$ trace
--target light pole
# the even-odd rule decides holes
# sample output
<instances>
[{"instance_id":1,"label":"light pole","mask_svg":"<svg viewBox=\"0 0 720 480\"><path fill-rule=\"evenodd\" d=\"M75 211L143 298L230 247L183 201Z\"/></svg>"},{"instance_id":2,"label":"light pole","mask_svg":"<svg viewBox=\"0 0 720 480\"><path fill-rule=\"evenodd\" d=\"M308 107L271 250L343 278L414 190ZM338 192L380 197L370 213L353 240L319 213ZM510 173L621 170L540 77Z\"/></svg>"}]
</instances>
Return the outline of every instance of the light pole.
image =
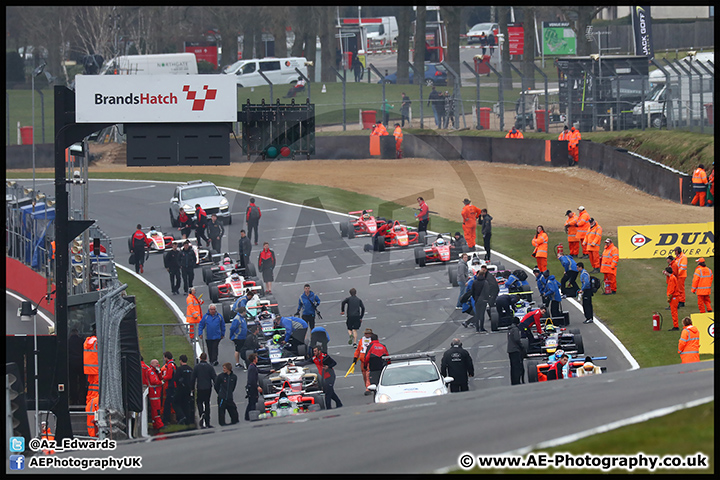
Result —
<instances>
[{"instance_id":1,"label":"light pole","mask_svg":"<svg viewBox=\"0 0 720 480\"><path fill-rule=\"evenodd\" d=\"M35 167L35 130L34 132L35 124L35 78L42 73L47 63L43 62L42 64L37 67L33 70L31 78L32 98L32 125L33 129L32 146L32 160L33 178L32 187L34 196L35 192L35 180L36 176Z\"/></svg>"}]
</instances>

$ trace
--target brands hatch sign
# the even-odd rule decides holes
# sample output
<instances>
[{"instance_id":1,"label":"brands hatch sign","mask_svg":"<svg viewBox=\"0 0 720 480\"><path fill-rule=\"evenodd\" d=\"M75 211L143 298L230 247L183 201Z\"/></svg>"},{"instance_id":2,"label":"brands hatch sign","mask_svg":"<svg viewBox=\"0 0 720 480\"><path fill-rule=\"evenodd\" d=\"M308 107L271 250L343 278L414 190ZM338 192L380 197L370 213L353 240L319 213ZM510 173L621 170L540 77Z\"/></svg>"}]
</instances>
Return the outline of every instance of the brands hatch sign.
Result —
<instances>
[{"instance_id":1,"label":"brands hatch sign","mask_svg":"<svg viewBox=\"0 0 720 480\"><path fill-rule=\"evenodd\" d=\"M183 123L206 122L237 122L237 88L235 79L224 75L126 75L118 76L106 75L98 76L76 75L76 123Z\"/></svg>"}]
</instances>

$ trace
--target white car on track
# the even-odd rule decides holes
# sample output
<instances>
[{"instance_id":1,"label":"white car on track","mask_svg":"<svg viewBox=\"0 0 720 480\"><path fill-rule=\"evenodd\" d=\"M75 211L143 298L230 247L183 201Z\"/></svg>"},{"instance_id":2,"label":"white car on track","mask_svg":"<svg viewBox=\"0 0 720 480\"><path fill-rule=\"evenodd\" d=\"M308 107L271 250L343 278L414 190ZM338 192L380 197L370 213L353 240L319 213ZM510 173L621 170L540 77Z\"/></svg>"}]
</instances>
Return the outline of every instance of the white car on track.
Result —
<instances>
[{"instance_id":1,"label":"white car on track","mask_svg":"<svg viewBox=\"0 0 720 480\"><path fill-rule=\"evenodd\" d=\"M375 403L384 403L417 398L449 394L447 384L453 381L452 377L442 377L436 364L432 353L423 353L419 354L413 354L393 355L382 358L392 361L384 367L377 385L371 384L368 389L375 392Z\"/></svg>"}]
</instances>

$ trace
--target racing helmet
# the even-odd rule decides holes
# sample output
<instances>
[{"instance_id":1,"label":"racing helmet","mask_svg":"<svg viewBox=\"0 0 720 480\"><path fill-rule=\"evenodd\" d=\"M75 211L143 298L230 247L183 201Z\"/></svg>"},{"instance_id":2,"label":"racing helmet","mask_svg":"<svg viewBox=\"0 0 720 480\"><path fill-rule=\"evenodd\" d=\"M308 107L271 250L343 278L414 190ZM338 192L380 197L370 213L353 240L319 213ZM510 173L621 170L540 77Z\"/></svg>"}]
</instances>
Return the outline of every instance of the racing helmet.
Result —
<instances>
[{"instance_id":1,"label":"racing helmet","mask_svg":"<svg viewBox=\"0 0 720 480\"><path fill-rule=\"evenodd\" d=\"M439 245L444 245L445 243L445 242L444 238L440 237L439 237L436 242L438 246Z\"/></svg>"},{"instance_id":2,"label":"racing helmet","mask_svg":"<svg viewBox=\"0 0 720 480\"><path fill-rule=\"evenodd\" d=\"M478 257L475 255L474 254L472 261L472 265L480 265L481 262L480 261L479 257Z\"/></svg>"},{"instance_id":3,"label":"racing helmet","mask_svg":"<svg viewBox=\"0 0 720 480\"><path fill-rule=\"evenodd\" d=\"M546 329L545 329L547 333L554 333L556 329L555 329L554 325L550 324L551 325L547 325Z\"/></svg>"},{"instance_id":4,"label":"racing helmet","mask_svg":"<svg viewBox=\"0 0 720 480\"><path fill-rule=\"evenodd\" d=\"M273 342L277 344L280 343L281 339L282 338L280 334L274 334L272 338Z\"/></svg>"},{"instance_id":5,"label":"racing helmet","mask_svg":"<svg viewBox=\"0 0 720 480\"><path fill-rule=\"evenodd\" d=\"M232 281L239 281L240 279L240 275L236 273L232 273L230 277Z\"/></svg>"},{"instance_id":6,"label":"racing helmet","mask_svg":"<svg viewBox=\"0 0 720 480\"><path fill-rule=\"evenodd\" d=\"M223 264L231 264L232 262L232 260L228 254L226 254L223 259Z\"/></svg>"},{"instance_id":7,"label":"racing helmet","mask_svg":"<svg viewBox=\"0 0 720 480\"><path fill-rule=\"evenodd\" d=\"M289 398L288 399L287 394L284 390L282 391L281 391L279 395L277 405L278 403L278 408L290 408L291 406L291 402Z\"/></svg>"},{"instance_id":8,"label":"racing helmet","mask_svg":"<svg viewBox=\"0 0 720 480\"><path fill-rule=\"evenodd\" d=\"M558 359L563 356L565 352L561 349L557 349L555 352L555 358Z\"/></svg>"},{"instance_id":9,"label":"racing helmet","mask_svg":"<svg viewBox=\"0 0 720 480\"><path fill-rule=\"evenodd\" d=\"M402 225L398 223L394 226L394 230L397 231L401 231L402 229Z\"/></svg>"}]
</instances>

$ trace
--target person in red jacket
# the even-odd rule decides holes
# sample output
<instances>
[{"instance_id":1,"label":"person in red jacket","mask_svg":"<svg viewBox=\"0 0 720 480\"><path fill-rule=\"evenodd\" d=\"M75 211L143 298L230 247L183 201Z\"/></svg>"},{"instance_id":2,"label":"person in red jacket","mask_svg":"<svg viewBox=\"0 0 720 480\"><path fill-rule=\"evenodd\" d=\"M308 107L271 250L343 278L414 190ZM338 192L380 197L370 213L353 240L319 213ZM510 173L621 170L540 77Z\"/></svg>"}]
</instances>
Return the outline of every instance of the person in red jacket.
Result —
<instances>
[{"instance_id":1,"label":"person in red jacket","mask_svg":"<svg viewBox=\"0 0 720 480\"><path fill-rule=\"evenodd\" d=\"M207 247L211 247L211 243L209 239L205 236L205 231L207 224L207 214L201 206L200 204L196 204L195 207L196 208L195 215L195 224L196 238L198 243L198 247L201 247L202 245L201 239L205 241Z\"/></svg>"},{"instance_id":2,"label":"person in red jacket","mask_svg":"<svg viewBox=\"0 0 720 480\"><path fill-rule=\"evenodd\" d=\"M159 368L159 363L157 359L152 359L147 372L147 378L149 386L149 395L151 415L153 420L153 428L158 430L164 427L164 425L161 419L161 406L162 384L162 380Z\"/></svg>"},{"instance_id":3,"label":"person in red jacket","mask_svg":"<svg viewBox=\"0 0 720 480\"><path fill-rule=\"evenodd\" d=\"M178 229L180 232L183 239L187 239L193 230L194 222L185 212L183 208L179 208L178 222L179 226Z\"/></svg>"},{"instance_id":4,"label":"person in red jacket","mask_svg":"<svg viewBox=\"0 0 720 480\"><path fill-rule=\"evenodd\" d=\"M252 237L253 229L255 233L254 238L254 245L258 245L258 231L259 221L262 215L260 210L255 203L255 198L250 198L248 206L246 212L247 234L248 237Z\"/></svg>"},{"instance_id":5,"label":"person in red jacket","mask_svg":"<svg viewBox=\"0 0 720 480\"><path fill-rule=\"evenodd\" d=\"M147 246L146 240L147 238L146 234L141 229L141 224L137 224L137 229L131 237L130 250L133 254L136 273L143 273L144 269L143 268L145 258L145 254Z\"/></svg>"},{"instance_id":6,"label":"person in red jacket","mask_svg":"<svg viewBox=\"0 0 720 480\"><path fill-rule=\"evenodd\" d=\"M148 382L147 378L147 374L149 369L149 367L144 361L143 357L141 355L141 368L142 384L144 387L149 385Z\"/></svg>"},{"instance_id":7,"label":"person in red jacket","mask_svg":"<svg viewBox=\"0 0 720 480\"><path fill-rule=\"evenodd\" d=\"M530 343L534 343L535 338L531 331L531 326L534 322L538 334L542 334L542 328L540 319L547 314L547 310L544 306L528 312L522 319L519 325L518 325L521 332L522 336L528 338Z\"/></svg>"},{"instance_id":8,"label":"person in red jacket","mask_svg":"<svg viewBox=\"0 0 720 480\"><path fill-rule=\"evenodd\" d=\"M266 294L272 294L272 283L274 279L273 270L276 264L276 258L274 252L269 247L269 242L264 242L262 251L260 253L258 261L258 269L262 272L263 280L266 284L265 291Z\"/></svg>"},{"instance_id":9,"label":"person in red jacket","mask_svg":"<svg viewBox=\"0 0 720 480\"><path fill-rule=\"evenodd\" d=\"M366 350L365 358L363 360L365 369L369 371L370 384L377 385L379 381L382 370L386 364L390 363L390 361L383 360L382 356L388 356L389 354L387 348L379 342L379 338L377 334L374 333L370 335L371 341Z\"/></svg>"},{"instance_id":10,"label":"person in red jacket","mask_svg":"<svg viewBox=\"0 0 720 480\"><path fill-rule=\"evenodd\" d=\"M319 373L322 378L323 392L325 393L326 409L331 409L331 402L335 400L336 408L340 408L343 405L341 401L334 390L334 386L336 378L334 367L338 363L328 355L324 353L320 347L316 345L313 348L313 361L317 367Z\"/></svg>"},{"instance_id":11,"label":"person in red jacket","mask_svg":"<svg viewBox=\"0 0 720 480\"><path fill-rule=\"evenodd\" d=\"M164 390L163 417L163 421L167 424L171 423L171 416L175 399L176 384L174 379L177 367L173 359L173 354L169 351L164 352L164 359L165 363L161 369L162 379Z\"/></svg>"},{"instance_id":12,"label":"person in red jacket","mask_svg":"<svg viewBox=\"0 0 720 480\"><path fill-rule=\"evenodd\" d=\"M563 353L559 360L558 360L549 367L547 374L547 380L555 380L564 378L562 373L564 366L568 363L569 359L567 354Z\"/></svg>"}]
</instances>

